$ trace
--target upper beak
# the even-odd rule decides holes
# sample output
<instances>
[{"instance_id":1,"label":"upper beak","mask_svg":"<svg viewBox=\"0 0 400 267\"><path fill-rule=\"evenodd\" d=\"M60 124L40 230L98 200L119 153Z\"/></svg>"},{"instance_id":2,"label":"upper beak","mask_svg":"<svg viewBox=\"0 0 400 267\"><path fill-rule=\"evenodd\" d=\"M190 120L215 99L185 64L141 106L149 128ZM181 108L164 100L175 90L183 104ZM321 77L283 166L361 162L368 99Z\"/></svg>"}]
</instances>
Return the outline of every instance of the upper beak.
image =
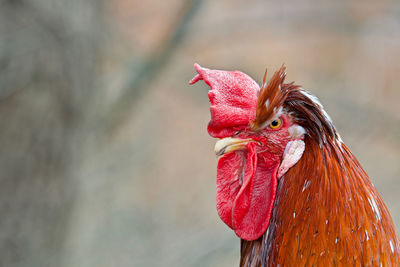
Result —
<instances>
[{"instance_id":1,"label":"upper beak","mask_svg":"<svg viewBox=\"0 0 400 267\"><path fill-rule=\"evenodd\" d=\"M219 140L216 142L214 150L217 156L220 156L226 153L237 150L241 149L245 149L247 144L255 140L251 139L244 139L227 137Z\"/></svg>"}]
</instances>

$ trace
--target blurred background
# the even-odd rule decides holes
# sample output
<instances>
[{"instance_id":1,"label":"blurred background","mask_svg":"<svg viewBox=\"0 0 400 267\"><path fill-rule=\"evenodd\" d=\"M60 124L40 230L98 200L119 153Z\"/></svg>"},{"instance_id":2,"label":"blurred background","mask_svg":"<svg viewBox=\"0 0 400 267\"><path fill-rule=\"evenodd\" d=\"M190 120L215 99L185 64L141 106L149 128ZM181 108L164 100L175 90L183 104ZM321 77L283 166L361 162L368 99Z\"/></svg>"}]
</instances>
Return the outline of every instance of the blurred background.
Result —
<instances>
[{"instance_id":1,"label":"blurred background","mask_svg":"<svg viewBox=\"0 0 400 267\"><path fill-rule=\"evenodd\" d=\"M271 72L283 63L287 65L288 81L295 81L318 96L335 122L345 142L361 162L386 202L396 225L400 231L400 80L400 1L321 1L313 0L265 1L259 0L243 1L179 0L161 1L115 0L109 1L87 0L0 0L0 7L0 242L0 266L237 266L239 259L239 239L219 220L215 207L215 180L217 160L213 152L214 141L205 131L210 116L206 84L200 83L189 87L188 82L194 75L193 63L197 62L206 67L244 71L260 82L267 66Z\"/></svg>"}]
</instances>

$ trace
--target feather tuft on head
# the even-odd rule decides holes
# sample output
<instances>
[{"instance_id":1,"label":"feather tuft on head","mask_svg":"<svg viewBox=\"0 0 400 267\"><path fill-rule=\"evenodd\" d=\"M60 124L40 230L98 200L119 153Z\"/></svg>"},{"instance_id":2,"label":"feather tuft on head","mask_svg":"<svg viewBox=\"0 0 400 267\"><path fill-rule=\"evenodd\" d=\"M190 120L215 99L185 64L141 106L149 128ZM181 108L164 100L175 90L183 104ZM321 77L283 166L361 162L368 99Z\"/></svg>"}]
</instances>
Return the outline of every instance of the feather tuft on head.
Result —
<instances>
[{"instance_id":1,"label":"feather tuft on head","mask_svg":"<svg viewBox=\"0 0 400 267\"><path fill-rule=\"evenodd\" d=\"M256 117L252 125L253 130L259 130L263 128L267 125L272 121L281 115L282 111L282 107L287 96L289 92L288 90L284 90L284 82L286 75L286 68L283 64L279 70L275 72L271 79L268 83L266 82L267 70L266 71L263 80L263 84L260 90L257 104Z\"/></svg>"}]
</instances>

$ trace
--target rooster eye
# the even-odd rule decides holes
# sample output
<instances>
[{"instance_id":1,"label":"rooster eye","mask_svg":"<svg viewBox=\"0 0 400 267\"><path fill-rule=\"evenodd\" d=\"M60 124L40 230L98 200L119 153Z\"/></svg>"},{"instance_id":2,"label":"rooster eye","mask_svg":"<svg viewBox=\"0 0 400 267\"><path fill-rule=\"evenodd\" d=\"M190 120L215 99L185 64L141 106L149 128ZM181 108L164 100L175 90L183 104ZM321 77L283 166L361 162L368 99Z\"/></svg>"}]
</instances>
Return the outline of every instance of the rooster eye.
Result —
<instances>
[{"instance_id":1,"label":"rooster eye","mask_svg":"<svg viewBox=\"0 0 400 267\"><path fill-rule=\"evenodd\" d=\"M270 123L269 126L270 128L275 130L280 128L282 124L282 120L279 118L275 120Z\"/></svg>"}]
</instances>

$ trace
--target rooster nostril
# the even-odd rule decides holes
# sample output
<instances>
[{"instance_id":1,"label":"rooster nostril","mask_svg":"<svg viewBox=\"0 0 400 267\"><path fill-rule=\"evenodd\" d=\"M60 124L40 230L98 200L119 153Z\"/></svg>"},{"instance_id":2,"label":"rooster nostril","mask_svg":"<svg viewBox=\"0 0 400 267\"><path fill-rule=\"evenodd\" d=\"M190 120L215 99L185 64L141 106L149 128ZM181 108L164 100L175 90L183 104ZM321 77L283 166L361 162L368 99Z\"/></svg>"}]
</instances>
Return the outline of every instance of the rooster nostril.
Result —
<instances>
[{"instance_id":1,"label":"rooster nostril","mask_svg":"<svg viewBox=\"0 0 400 267\"><path fill-rule=\"evenodd\" d=\"M240 130L238 131L234 134L234 136L238 136L243 130Z\"/></svg>"}]
</instances>

